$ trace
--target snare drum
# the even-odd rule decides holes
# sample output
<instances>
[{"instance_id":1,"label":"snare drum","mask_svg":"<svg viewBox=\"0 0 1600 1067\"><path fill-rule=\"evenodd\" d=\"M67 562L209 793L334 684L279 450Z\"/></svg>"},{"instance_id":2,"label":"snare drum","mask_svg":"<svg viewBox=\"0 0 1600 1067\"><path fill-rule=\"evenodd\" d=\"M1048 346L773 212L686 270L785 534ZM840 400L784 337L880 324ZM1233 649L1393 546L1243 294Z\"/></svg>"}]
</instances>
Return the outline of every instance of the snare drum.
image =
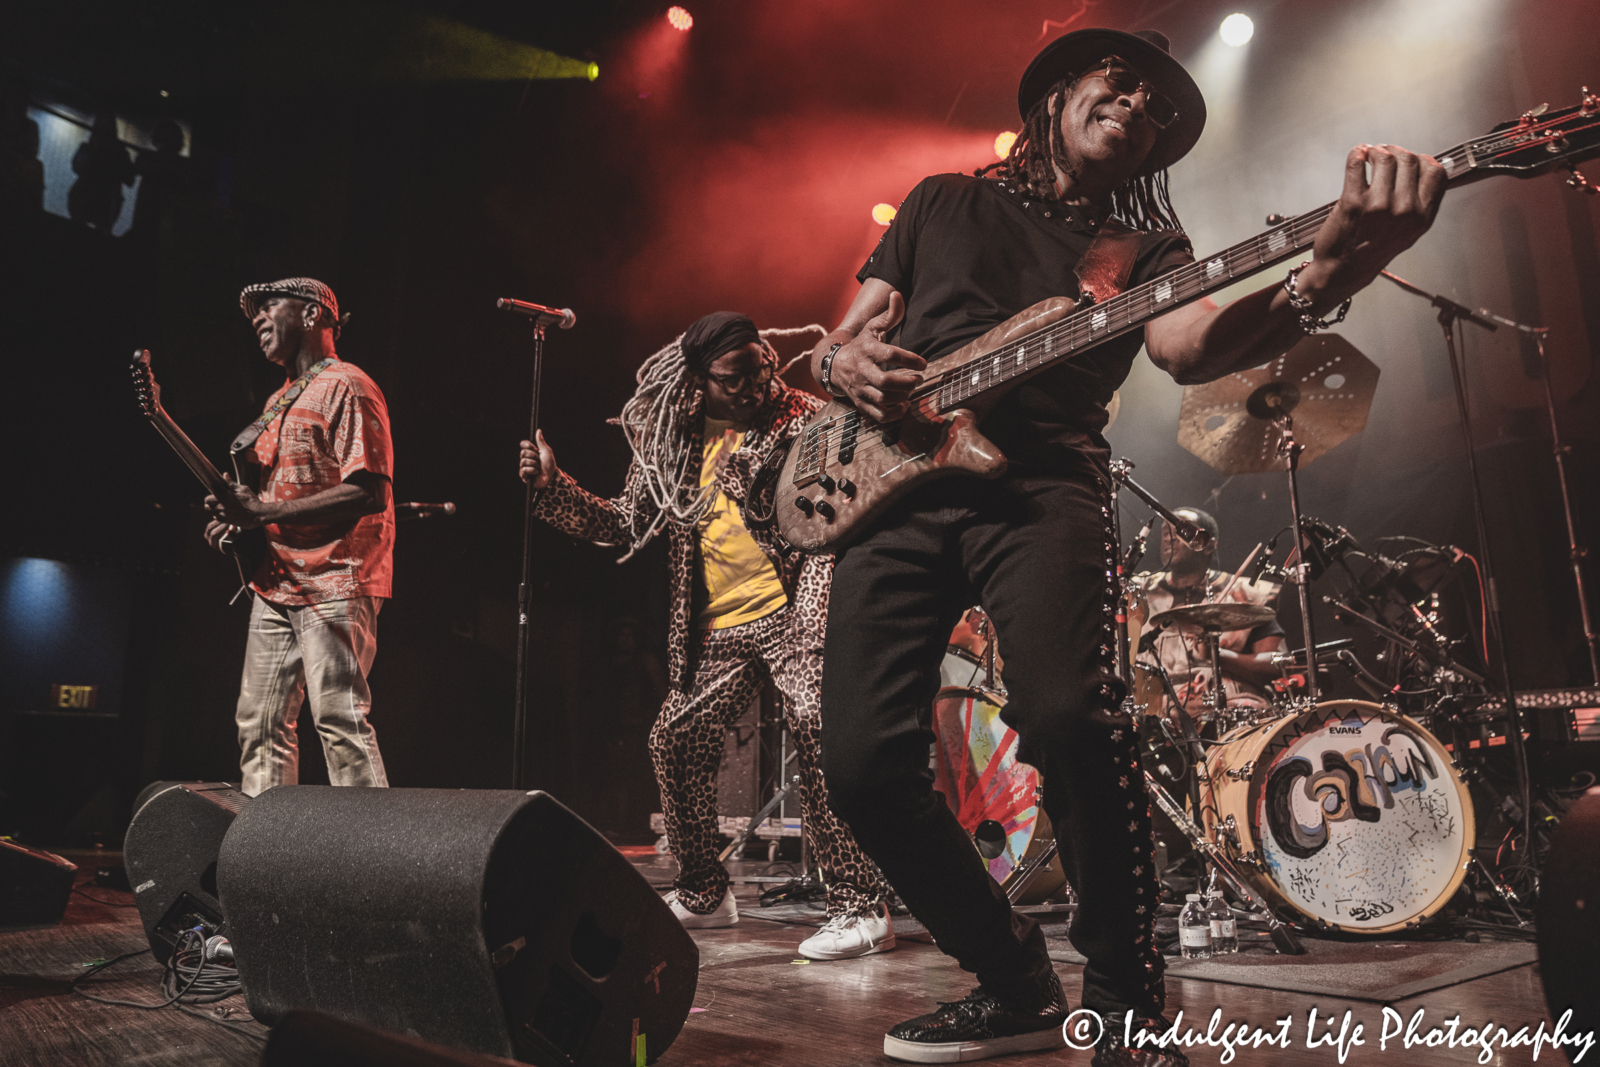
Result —
<instances>
[{"instance_id":1,"label":"snare drum","mask_svg":"<svg viewBox=\"0 0 1600 1067\"><path fill-rule=\"evenodd\" d=\"M1237 728L1210 752L1201 792L1203 826L1211 840L1223 842L1254 886L1270 901L1317 925L1352 933L1382 934L1420 923L1444 906L1464 881L1475 830L1470 796L1442 744L1418 722L1390 708L1367 701L1328 701L1270 722Z\"/></svg>"}]
</instances>

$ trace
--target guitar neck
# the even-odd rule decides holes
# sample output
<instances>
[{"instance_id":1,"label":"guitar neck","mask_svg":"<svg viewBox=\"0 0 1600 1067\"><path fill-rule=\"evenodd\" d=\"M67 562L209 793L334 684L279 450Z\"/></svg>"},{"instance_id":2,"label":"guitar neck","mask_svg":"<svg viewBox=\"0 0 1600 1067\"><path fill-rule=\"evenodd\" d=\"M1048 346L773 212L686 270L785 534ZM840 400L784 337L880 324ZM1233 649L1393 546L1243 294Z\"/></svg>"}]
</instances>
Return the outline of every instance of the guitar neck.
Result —
<instances>
[{"instance_id":1,"label":"guitar neck","mask_svg":"<svg viewBox=\"0 0 1600 1067\"><path fill-rule=\"evenodd\" d=\"M1092 305L1020 339L968 359L924 382L913 394L913 399L931 399L935 411L946 413L992 399L1058 361L1140 327L1153 318L1281 262L1310 247L1336 204L1330 202L1205 259L1185 266L1122 293L1102 303ZM1474 156L1494 146L1471 141L1438 157L1452 186L1487 176Z\"/></svg>"},{"instance_id":2,"label":"guitar neck","mask_svg":"<svg viewBox=\"0 0 1600 1067\"><path fill-rule=\"evenodd\" d=\"M153 426L183 462L210 493L219 497L229 493L226 479L184 432L166 413L163 409L157 408L149 418Z\"/></svg>"}]
</instances>

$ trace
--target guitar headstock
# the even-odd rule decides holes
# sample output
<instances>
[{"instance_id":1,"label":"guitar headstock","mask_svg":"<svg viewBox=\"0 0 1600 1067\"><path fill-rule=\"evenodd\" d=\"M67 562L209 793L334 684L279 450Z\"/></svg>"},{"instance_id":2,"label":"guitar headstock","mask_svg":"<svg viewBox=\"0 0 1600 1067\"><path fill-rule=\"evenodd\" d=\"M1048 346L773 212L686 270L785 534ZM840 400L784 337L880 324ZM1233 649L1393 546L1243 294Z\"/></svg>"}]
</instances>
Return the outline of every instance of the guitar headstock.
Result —
<instances>
[{"instance_id":1,"label":"guitar headstock","mask_svg":"<svg viewBox=\"0 0 1600 1067\"><path fill-rule=\"evenodd\" d=\"M141 349L134 353L130 367L130 373L142 413L148 418L155 418L161 409L160 400L160 388L154 378L151 368L151 356L149 350Z\"/></svg>"},{"instance_id":2,"label":"guitar headstock","mask_svg":"<svg viewBox=\"0 0 1600 1067\"><path fill-rule=\"evenodd\" d=\"M1474 179L1495 174L1526 178L1544 174L1557 167L1570 167L1600 154L1600 97L1584 87L1581 104L1553 111L1542 105L1513 120L1497 125L1490 133L1459 146L1440 159L1452 178Z\"/></svg>"}]
</instances>

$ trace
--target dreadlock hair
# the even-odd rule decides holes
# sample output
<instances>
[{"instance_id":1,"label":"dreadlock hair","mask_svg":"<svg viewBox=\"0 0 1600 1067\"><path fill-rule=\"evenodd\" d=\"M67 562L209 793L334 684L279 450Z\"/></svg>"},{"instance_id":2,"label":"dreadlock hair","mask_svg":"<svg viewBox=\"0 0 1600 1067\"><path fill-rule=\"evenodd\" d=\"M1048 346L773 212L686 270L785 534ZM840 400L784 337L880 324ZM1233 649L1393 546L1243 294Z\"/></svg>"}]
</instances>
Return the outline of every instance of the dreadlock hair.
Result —
<instances>
[{"instance_id":1,"label":"dreadlock hair","mask_svg":"<svg viewBox=\"0 0 1600 1067\"><path fill-rule=\"evenodd\" d=\"M624 490L629 526L629 550L617 560L622 563L648 544L667 523L694 528L707 518L719 492L718 484L698 485L700 456L691 454L689 446L695 427L693 418L702 405L704 368L691 367L683 352L682 334L646 359L636 373L637 387L617 418L608 421L622 428L638 470ZM767 338L828 332L819 324L802 327L758 331L767 356L776 364L778 357ZM810 352L805 352L777 370L776 377Z\"/></svg>"},{"instance_id":2,"label":"dreadlock hair","mask_svg":"<svg viewBox=\"0 0 1600 1067\"><path fill-rule=\"evenodd\" d=\"M1070 175L1074 171L1058 135L1059 117L1063 110L1067 93L1082 75L1060 80L1051 87L1050 91L1030 108L1022 128L1005 159L974 171L974 176L983 177L992 171L1016 183L1036 199L1055 200L1055 165ZM1111 215L1136 230L1167 229L1181 231L1182 227L1170 200L1167 170L1143 167L1130 180L1112 193ZM1049 112L1053 101L1056 114Z\"/></svg>"}]
</instances>

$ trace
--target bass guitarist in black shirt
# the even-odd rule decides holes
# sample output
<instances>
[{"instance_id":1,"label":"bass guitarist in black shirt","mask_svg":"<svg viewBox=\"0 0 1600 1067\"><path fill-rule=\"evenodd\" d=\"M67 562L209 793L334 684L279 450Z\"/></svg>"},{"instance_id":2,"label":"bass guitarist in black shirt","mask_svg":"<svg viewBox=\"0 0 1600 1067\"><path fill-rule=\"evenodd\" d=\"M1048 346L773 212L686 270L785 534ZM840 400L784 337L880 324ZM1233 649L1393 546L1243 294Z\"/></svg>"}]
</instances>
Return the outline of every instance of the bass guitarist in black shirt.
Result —
<instances>
[{"instance_id":1,"label":"bass guitarist in black shirt","mask_svg":"<svg viewBox=\"0 0 1600 1067\"><path fill-rule=\"evenodd\" d=\"M835 573L823 691L824 763L832 804L941 948L982 983L966 998L890 1029L885 1054L912 1062L943 1062L1063 1046L1068 1009L1037 924L1013 914L953 815L931 786L928 719L946 637L963 609L978 602L994 621L1006 655L1007 723L1018 731L1021 757L1039 768L1064 867L1079 901L1070 939L1085 958L1083 1008L1067 1028L1078 1048L1095 1041L1094 1067L1150 1067L1187 1063L1180 1050L1138 1040L1165 1029L1162 958L1151 937L1157 892L1148 805L1121 683L1113 673L1116 544L1110 526L1105 406L1143 343L1153 362L1181 383L1202 383L1275 358L1323 321L1430 227L1445 189L1444 171L1433 159L1393 146L1361 145L1348 154L1342 196L1315 236L1310 258L1283 280L1221 307L1205 297L1027 379L982 415L981 430L1010 461L998 478L946 477L912 488L841 552ZM930 177L913 189L858 278L863 284L843 322L813 353L813 371L826 390L883 423L905 416L928 362L975 340L1042 300L1090 291L1101 298L1153 279L1156 305L1173 295L1158 279L1193 260L1167 193L1166 170L1197 142L1206 114L1201 92L1158 33L1094 29L1072 32L1047 45L1025 72L1018 95L1024 130L994 175Z\"/></svg>"}]
</instances>

